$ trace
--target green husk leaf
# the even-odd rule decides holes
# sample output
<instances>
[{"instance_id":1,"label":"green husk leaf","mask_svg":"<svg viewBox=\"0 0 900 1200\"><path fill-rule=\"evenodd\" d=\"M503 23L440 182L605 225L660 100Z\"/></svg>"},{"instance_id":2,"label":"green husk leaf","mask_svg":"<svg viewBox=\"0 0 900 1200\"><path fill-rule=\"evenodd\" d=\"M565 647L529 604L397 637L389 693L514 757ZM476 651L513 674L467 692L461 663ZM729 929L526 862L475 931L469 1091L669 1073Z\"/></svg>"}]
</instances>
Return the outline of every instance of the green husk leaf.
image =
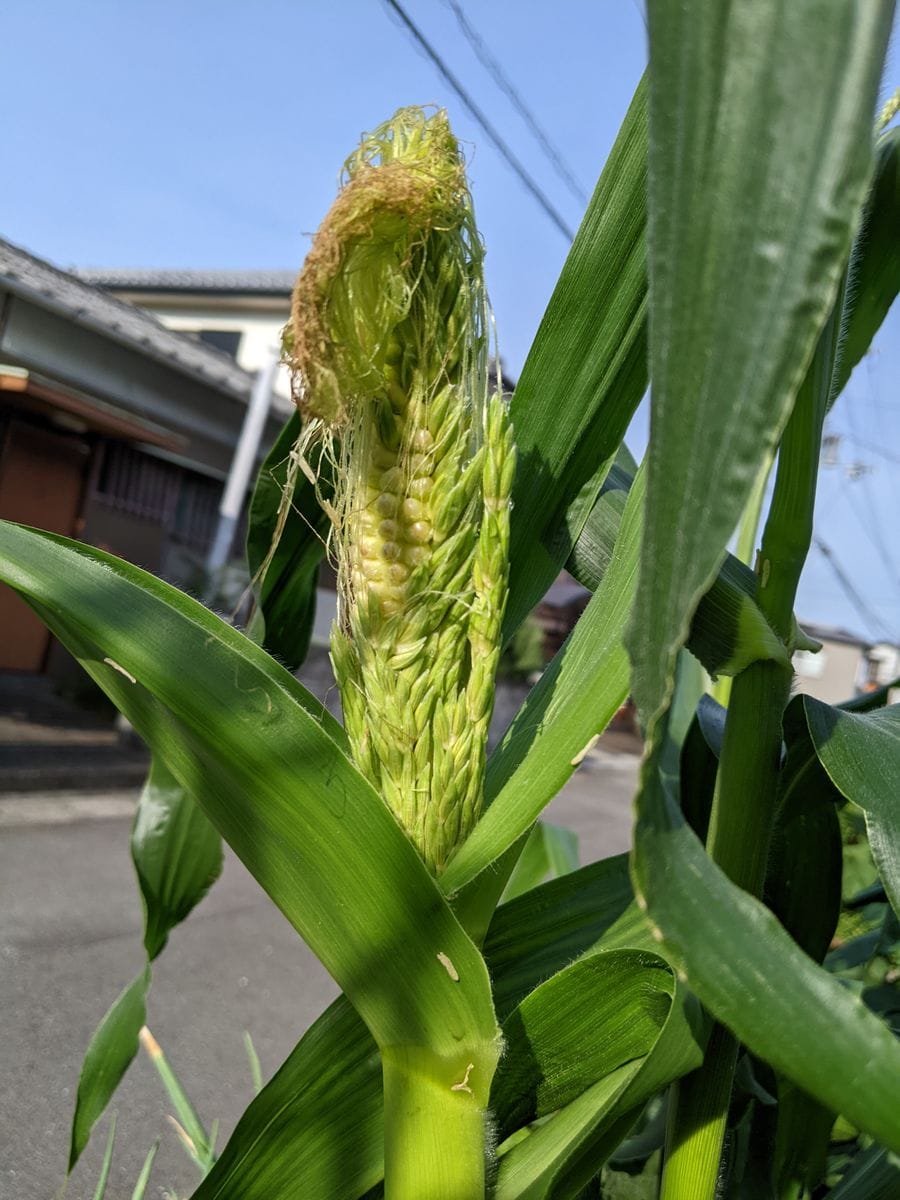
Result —
<instances>
[{"instance_id":1,"label":"green husk leaf","mask_svg":"<svg viewBox=\"0 0 900 1200\"><path fill-rule=\"evenodd\" d=\"M615 548L613 561L578 624L528 697L489 762L485 789L489 807L473 832L449 864L442 883L449 895L459 890L492 863L524 834L573 772L585 747L604 729L628 694L628 668L622 638L636 581L644 474L639 473L631 490Z\"/></svg>"},{"instance_id":2,"label":"green husk leaf","mask_svg":"<svg viewBox=\"0 0 900 1200\"><path fill-rule=\"evenodd\" d=\"M291 455L302 430L299 412L291 415L260 468L249 508L246 553L257 606L250 628L251 636L293 671L306 658L314 622L318 573L328 532L328 519L318 500L314 486L300 470ZM322 491L327 493L327 480L321 482Z\"/></svg>"}]
</instances>

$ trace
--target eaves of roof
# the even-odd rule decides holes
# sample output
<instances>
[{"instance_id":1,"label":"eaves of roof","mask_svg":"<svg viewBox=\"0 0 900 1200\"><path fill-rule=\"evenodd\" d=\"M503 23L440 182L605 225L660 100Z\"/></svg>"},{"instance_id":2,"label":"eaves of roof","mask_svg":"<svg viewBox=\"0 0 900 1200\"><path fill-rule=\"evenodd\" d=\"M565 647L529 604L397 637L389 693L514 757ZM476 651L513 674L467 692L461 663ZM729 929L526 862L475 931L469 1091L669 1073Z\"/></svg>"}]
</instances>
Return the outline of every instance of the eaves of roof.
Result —
<instances>
[{"instance_id":1,"label":"eaves of roof","mask_svg":"<svg viewBox=\"0 0 900 1200\"><path fill-rule=\"evenodd\" d=\"M72 273L77 277L97 287L113 292L208 294L290 298L298 272L287 270L248 270L242 271L222 270L98 268L74 268Z\"/></svg>"},{"instance_id":2,"label":"eaves of roof","mask_svg":"<svg viewBox=\"0 0 900 1200\"><path fill-rule=\"evenodd\" d=\"M0 289L65 318L225 394L247 402L254 378L227 355L195 339L167 328L150 313L111 295L106 291L55 266L0 238Z\"/></svg>"}]
</instances>

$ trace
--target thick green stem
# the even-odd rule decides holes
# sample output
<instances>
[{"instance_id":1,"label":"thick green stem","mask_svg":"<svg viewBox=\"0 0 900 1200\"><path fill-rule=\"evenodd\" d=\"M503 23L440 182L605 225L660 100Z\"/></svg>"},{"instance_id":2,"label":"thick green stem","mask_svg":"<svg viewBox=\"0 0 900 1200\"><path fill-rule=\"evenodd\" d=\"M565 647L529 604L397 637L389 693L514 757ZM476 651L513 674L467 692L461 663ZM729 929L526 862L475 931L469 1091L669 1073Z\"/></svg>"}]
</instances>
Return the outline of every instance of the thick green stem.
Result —
<instances>
[{"instance_id":1,"label":"thick green stem","mask_svg":"<svg viewBox=\"0 0 900 1200\"><path fill-rule=\"evenodd\" d=\"M387 1047L382 1053L384 1093L385 1200L472 1200L485 1194L485 1136L487 1124L486 1112L496 1053L472 1054L451 1062L420 1047Z\"/></svg>"},{"instance_id":2,"label":"thick green stem","mask_svg":"<svg viewBox=\"0 0 900 1200\"><path fill-rule=\"evenodd\" d=\"M774 461L774 451L768 453L758 472L750 497L745 507L738 527L735 548L735 556L742 562L751 566L756 545L756 541L766 489ZM721 675L712 687L712 695L721 704L727 708L731 697L732 681L731 676Z\"/></svg>"},{"instance_id":3,"label":"thick green stem","mask_svg":"<svg viewBox=\"0 0 900 1200\"><path fill-rule=\"evenodd\" d=\"M708 853L734 883L758 898L762 893L776 801L782 749L782 717L789 698L792 672L787 663L755 662L733 680L707 843ZM820 444L831 389L842 300L839 293L833 315L826 326L781 441L774 492L757 563L758 605L788 649L793 635L793 609L797 586L811 540ZM669 1153L663 1184L663 1200L714 1200L739 1045L726 1030L715 1028L702 1067L677 1085L668 1141Z\"/></svg>"}]
</instances>

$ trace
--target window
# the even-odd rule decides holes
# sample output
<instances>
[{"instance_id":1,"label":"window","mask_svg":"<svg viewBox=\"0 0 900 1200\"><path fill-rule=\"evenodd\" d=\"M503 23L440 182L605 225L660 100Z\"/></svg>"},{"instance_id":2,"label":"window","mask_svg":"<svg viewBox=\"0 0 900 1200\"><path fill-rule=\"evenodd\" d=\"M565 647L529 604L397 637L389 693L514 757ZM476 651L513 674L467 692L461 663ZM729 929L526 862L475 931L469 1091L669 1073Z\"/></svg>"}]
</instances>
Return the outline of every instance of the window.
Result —
<instances>
[{"instance_id":1,"label":"window","mask_svg":"<svg viewBox=\"0 0 900 1200\"><path fill-rule=\"evenodd\" d=\"M227 354L233 358L237 357L242 335L239 330L199 329L196 335L201 341Z\"/></svg>"}]
</instances>

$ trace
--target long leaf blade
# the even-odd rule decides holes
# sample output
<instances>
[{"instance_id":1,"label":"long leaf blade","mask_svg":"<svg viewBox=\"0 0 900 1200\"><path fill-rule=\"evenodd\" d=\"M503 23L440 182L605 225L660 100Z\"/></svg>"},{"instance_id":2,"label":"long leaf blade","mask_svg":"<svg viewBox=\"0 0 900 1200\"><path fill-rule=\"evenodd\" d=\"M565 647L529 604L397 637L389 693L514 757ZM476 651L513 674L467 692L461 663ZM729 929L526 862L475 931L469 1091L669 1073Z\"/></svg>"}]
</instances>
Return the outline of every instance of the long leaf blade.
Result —
<instances>
[{"instance_id":1,"label":"long leaf blade","mask_svg":"<svg viewBox=\"0 0 900 1200\"><path fill-rule=\"evenodd\" d=\"M310 1028L277 1073L247 1109L215 1166L196 1192L193 1200L291 1200L301 1183L305 1200L353 1200L377 1185L383 1173L381 1066L373 1040L346 1000L341 996ZM653 944L632 899L626 856L620 854L534 889L498 910L484 946L493 982L498 1013L506 1017L531 991L592 946L651 948Z\"/></svg>"},{"instance_id":2,"label":"long leaf blade","mask_svg":"<svg viewBox=\"0 0 900 1200\"><path fill-rule=\"evenodd\" d=\"M172 928L185 918L206 894L221 872L222 864L221 838L206 816L159 760L155 759L139 800L131 837L131 850L145 909L144 944L150 961L161 952Z\"/></svg>"},{"instance_id":3,"label":"long leaf blade","mask_svg":"<svg viewBox=\"0 0 900 1200\"><path fill-rule=\"evenodd\" d=\"M104 1110L123 1075L137 1053L139 1032L145 1021L145 1000L150 981L149 964L120 994L106 1014L92 1037L83 1062L77 1091L75 1113L72 1126L68 1168L70 1173L87 1143L94 1124Z\"/></svg>"},{"instance_id":4,"label":"long leaf blade","mask_svg":"<svg viewBox=\"0 0 900 1200\"><path fill-rule=\"evenodd\" d=\"M646 387L646 264L644 239L646 166L646 87L640 83L553 294L520 377L510 409L517 444L519 466L514 487L511 538L510 594L504 627L510 634L538 601L565 562L617 454L622 437Z\"/></svg>"},{"instance_id":5,"label":"long leaf blade","mask_svg":"<svg viewBox=\"0 0 900 1200\"><path fill-rule=\"evenodd\" d=\"M649 7L651 41L650 244L653 411L648 477L648 508L635 619L630 636L635 696L650 728L636 828L635 882L669 955L716 1017L758 1055L824 1102L889 1144L900 1145L896 1088L900 1051L887 1029L805 956L764 906L733 886L710 862L659 772L675 658L698 600L716 571L762 459L779 435L835 294L869 173L872 111L892 13L891 4L801 2L669 5L659 0ZM724 942L731 948L726 959L716 949Z\"/></svg>"},{"instance_id":6,"label":"long leaf blade","mask_svg":"<svg viewBox=\"0 0 900 1200\"><path fill-rule=\"evenodd\" d=\"M897 780L900 776L900 705L894 705L869 713L855 713L835 708L809 697L803 697L802 702L811 738L820 762L836 787L844 796L864 810L871 850L894 911L900 915L900 810L896 797Z\"/></svg>"},{"instance_id":7,"label":"long leaf blade","mask_svg":"<svg viewBox=\"0 0 900 1200\"><path fill-rule=\"evenodd\" d=\"M342 732L291 675L247 639L187 597L136 568L79 544L5 523L0 526L0 571L65 641L188 790L354 1002L382 1045L426 1045L455 1063L460 1056L460 1037L492 1046L495 1026L487 975L482 958L462 930L415 851L390 814L344 753ZM454 980L439 955L451 961L460 979Z\"/></svg>"}]
</instances>

